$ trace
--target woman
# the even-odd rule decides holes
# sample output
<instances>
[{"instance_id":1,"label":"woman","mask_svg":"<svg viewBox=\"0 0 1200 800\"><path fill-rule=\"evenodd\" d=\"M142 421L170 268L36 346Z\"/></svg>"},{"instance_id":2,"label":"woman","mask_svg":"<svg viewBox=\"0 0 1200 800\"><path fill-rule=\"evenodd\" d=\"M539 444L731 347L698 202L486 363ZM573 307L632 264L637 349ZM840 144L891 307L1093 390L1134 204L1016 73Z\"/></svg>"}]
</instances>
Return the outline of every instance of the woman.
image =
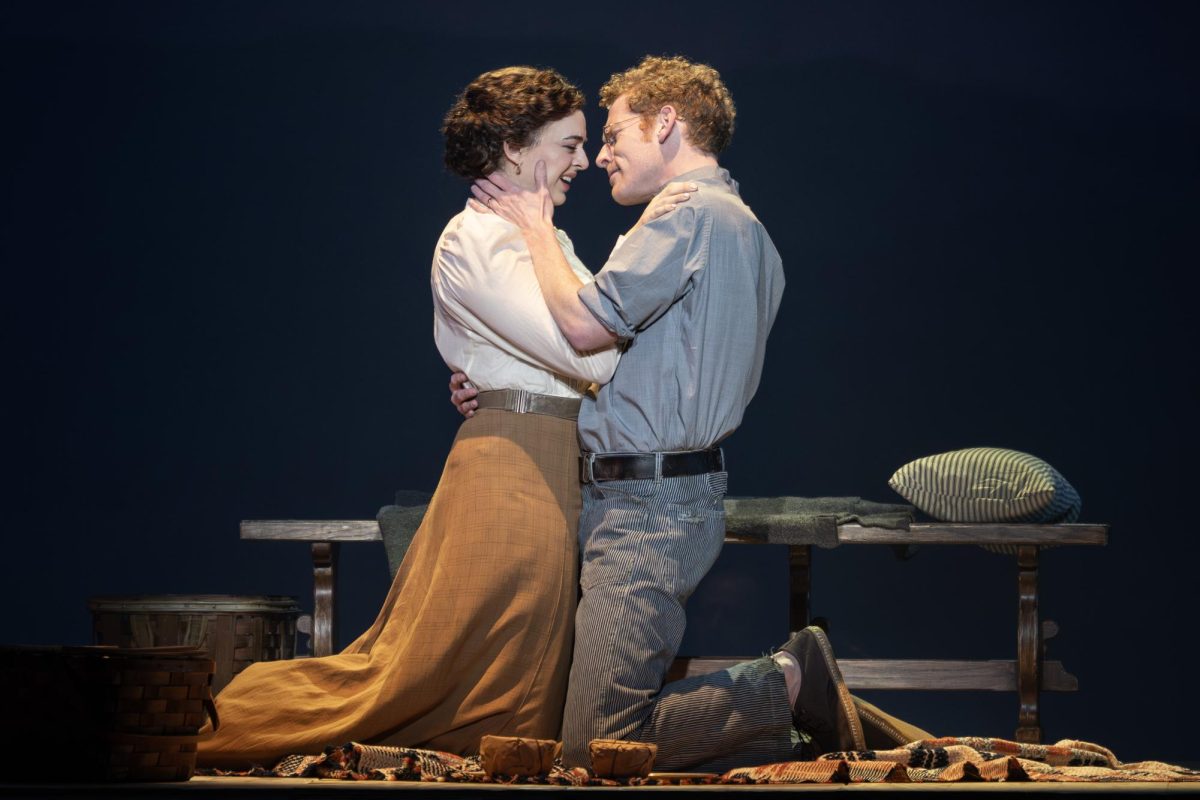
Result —
<instances>
[{"instance_id":1,"label":"woman","mask_svg":"<svg viewBox=\"0 0 1200 800\"><path fill-rule=\"evenodd\" d=\"M557 739L568 672L577 585L577 521L580 507L575 420L581 396L590 383L609 380L619 357L614 348L581 355L563 338L545 306L520 231L500 218L468 208L449 221L434 252L432 279L437 347L450 368L468 373L481 391L479 411L461 426L428 510L374 624L340 654L324 658L254 664L243 672L217 697L222 726L214 738L200 745L199 764L230 767L271 763L288 753L310 753L350 741L425 747L455 753L475 752L485 733ZM588 166L582 93L553 70L512 67L483 74L466 88L445 118L446 165L469 180L500 170L517 183L533 189L535 163L544 161L554 203L563 204L575 176ZM685 198L670 187L648 207L640 222L667 212ZM558 233L564 252L582 280L592 277L574 255L570 239Z\"/></svg>"}]
</instances>

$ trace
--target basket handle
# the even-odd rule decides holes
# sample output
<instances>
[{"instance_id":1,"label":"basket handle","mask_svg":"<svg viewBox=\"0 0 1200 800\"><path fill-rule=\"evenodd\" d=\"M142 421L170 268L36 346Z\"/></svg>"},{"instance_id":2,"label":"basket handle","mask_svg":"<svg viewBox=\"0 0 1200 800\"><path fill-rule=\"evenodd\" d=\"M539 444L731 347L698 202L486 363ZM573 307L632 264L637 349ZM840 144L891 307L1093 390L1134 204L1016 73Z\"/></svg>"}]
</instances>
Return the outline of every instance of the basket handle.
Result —
<instances>
[{"instance_id":1,"label":"basket handle","mask_svg":"<svg viewBox=\"0 0 1200 800\"><path fill-rule=\"evenodd\" d=\"M203 701L212 724L212 730L203 736L204 739L209 738L219 730L220 722L218 712L212 695L210 686L209 689Z\"/></svg>"}]
</instances>

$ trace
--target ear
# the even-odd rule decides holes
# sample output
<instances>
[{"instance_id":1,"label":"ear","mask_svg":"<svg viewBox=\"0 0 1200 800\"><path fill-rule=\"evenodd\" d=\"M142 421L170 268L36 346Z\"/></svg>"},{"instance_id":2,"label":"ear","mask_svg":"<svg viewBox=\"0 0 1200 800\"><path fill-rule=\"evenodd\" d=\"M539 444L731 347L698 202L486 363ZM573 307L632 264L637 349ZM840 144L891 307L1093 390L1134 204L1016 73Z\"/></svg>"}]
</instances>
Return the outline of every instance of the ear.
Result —
<instances>
[{"instance_id":1,"label":"ear","mask_svg":"<svg viewBox=\"0 0 1200 800\"><path fill-rule=\"evenodd\" d=\"M507 141L503 143L504 154L507 160L514 166L519 166L523 159L524 153L524 149L518 147Z\"/></svg>"},{"instance_id":2,"label":"ear","mask_svg":"<svg viewBox=\"0 0 1200 800\"><path fill-rule=\"evenodd\" d=\"M676 109L671 105L664 105L659 111L657 115L656 120L658 126L657 133L657 140L660 144L665 142L675 128L675 124L678 118Z\"/></svg>"}]
</instances>

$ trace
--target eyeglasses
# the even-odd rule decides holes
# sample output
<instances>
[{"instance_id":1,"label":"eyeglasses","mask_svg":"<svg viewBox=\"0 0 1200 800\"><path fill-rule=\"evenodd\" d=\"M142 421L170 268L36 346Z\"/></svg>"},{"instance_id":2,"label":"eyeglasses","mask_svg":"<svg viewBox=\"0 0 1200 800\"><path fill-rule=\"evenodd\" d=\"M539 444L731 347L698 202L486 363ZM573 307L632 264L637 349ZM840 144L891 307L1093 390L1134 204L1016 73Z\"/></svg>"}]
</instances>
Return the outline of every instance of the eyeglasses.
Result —
<instances>
[{"instance_id":1,"label":"eyeglasses","mask_svg":"<svg viewBox=\"0 0 1200 800\"><path fill-rule=\"evenodd\" d=\"M617 134L625 128L629 127L629 123L643 119L641 114L628 117L623 120L605 126L602 130L601 140L603 145L607 145L610 149L615 147Z\"/></svg>"}]
</instances>

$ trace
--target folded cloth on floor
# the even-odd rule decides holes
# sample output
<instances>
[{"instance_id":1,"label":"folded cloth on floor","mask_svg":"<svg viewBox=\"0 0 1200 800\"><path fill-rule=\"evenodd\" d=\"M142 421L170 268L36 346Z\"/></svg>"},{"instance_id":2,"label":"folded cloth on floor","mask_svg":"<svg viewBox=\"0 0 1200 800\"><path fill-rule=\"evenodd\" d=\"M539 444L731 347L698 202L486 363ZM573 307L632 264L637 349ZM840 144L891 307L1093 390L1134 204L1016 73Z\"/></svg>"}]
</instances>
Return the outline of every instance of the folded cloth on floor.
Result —
<instances>
[{"instance_id":1,"label":"folded cloth on floor","mask_svg":"<svg viewBox=\"0 0 1200 800\"><path fill-rule=\"evenodd\" d=\"M546 774L496 779L508 783L572 786L632 786L678 784L922 783L1023 781L1065 783L1200 782L1200 771L1154 761L1122 763L1105 747L1077 740L1063 740L1053 745L1019 743L986 737L951 737L915 741L894 749L827 754L815 761L798 761L740 768L718 775L677 773L619 778L603 777L581 768L566 769L557 764ZM482 783L496 782L485 773L479 756L465 757L428 750L351 743L340 747L329 747L322 755L288 756L271 770L260 769L235 772L206 768L197 769L197 774L212 776L322 778L326 779Z\"/></svg>"},{"instance_id":2,"label":"folded cloth on floor","mask_svg":"<svg viewBox=\"0 0 1200 800\"><path fill-rule=\"evenodd\" d=\"M915 509L912 505L874 502L857 497L751 497L725 498L727 534L738 538L790 545L815 545L825 549L838 546L838 525L850 524L891 529L907 529L914 518Z\"/></svg>"}]
</instances>

